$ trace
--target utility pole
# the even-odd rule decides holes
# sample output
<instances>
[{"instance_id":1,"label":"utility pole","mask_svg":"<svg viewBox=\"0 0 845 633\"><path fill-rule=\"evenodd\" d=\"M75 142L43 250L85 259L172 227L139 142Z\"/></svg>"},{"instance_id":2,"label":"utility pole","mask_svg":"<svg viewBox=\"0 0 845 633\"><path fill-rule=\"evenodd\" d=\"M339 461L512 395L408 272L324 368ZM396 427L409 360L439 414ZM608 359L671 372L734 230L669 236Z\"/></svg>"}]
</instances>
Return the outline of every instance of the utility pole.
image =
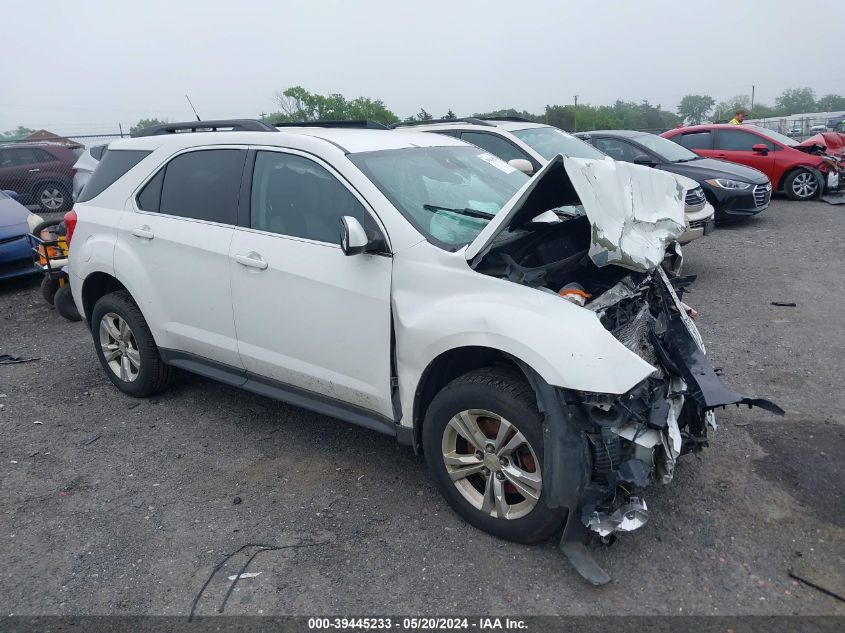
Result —
<instances>
[{"instance_id":1,"label":"utility pole","mask_svg":"<svg viewBox=\"0 0 845 633\"><path fill-rule=\"evenodd\" d=\"M578 96L580 95L574 95L574 122L573 120L574 126L574 132L577 132L577 114Z\"/></svg>"},{"instance_id":2,"label":"utility pole","mask_svg":"<svg viewBox=\"0 0 845 633\"><path fill-rule=\"evenodd\" d=\"M752 118L754 117L753 110L754 112L755 92L755 85L752 85L750 110L751 110L750 114Z\"/></svg>"},{"instance_id":3,"label":"utility pole","mask_svg":"<svg viewBox=\"0 0 845 633\"><path fill-rule=\"evenodd\" d=\"M123 134L122 125L119 121L118 126L119 124L120 137L123 138Z\"/></svg>"}]
</instances>

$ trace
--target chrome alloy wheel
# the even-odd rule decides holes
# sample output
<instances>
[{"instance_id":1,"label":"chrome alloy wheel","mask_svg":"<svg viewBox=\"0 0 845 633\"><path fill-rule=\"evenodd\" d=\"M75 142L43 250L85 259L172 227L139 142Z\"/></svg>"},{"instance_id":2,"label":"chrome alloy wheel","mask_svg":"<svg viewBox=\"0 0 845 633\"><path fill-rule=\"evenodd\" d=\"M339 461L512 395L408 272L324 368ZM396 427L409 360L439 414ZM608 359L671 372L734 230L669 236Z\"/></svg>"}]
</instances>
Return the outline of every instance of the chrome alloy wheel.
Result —
<instances>
[{"instance_id":1,"label":"chrome alloy wheel","mask_svg":"<svg viewBox=\"0 0 845 633\"><path fill-rule=\"evenodd\" d=\"M791 187L795 195L803 199L814 197L818 190L819 184L816 178L812 173L804 171L796 176L793 180Z\"/></svg>"},{"instance_id":2,"label":"chrome alloy wheel","mask_svg":"<svg viewBox=\"0 0 845 633\"><path fill-rule=\"evenodd\" d=\"M542 480L539 460L525 437L516 426L499 415L485 410L473 409L462 411L453 417L445 427L442 438L442 453L447 472L462 496L478 510L495 518L512 520L525 516L533 510L539 500L542 488Z\"/></svg>"},{"instance_id":3,"label":"chrome alloy wheel","mask_svg":"<svg viewBox=\"0 0 845 633\"><path fill-rule=\"evenodd\" d=\"M60 209L64 204L64 195L62 191L56 187L51 186L45 188L40 194L39 201L42 208L53 211Z\"/></svg>"},{"instance_id":4,"label":"chrome alloy wheel","mask_svg":"<svg viewBox=\"0 0 845 633\"><path fill-rule=\"evenodd\" d=\"M114 313L106 313L99 322L99 338L101 347L106 363L113 373L125 382L131 382L137 379L140 372L141 364L140 352L134 335L127 322L120 316Z\"/></svg>"}]
</instances>

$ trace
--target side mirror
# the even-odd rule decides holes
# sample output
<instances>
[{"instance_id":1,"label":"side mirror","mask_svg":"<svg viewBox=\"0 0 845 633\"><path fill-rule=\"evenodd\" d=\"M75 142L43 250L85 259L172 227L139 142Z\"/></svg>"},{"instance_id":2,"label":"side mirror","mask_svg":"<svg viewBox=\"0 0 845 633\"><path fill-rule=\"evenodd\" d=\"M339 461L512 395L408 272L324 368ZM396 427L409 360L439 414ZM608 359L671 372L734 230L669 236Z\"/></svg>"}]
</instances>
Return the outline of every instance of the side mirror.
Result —
<instances>
[{"instance_id":1,"label":"side mirror","mask_svg":"<svg viewBox=\"0 0 845 633\"><path fill-rule=\"evenodd\" d=\"M767 144L761 143L752 146L752 151L765 155L769 153L769 148Z\"/></svg>"},{"instance_id":2,"label":"side mirror","mask_svg":"<svg viewBox=\"0 0 845 633\"><path fill-rule=\"evenodd\" d=\"M652 167L656 166L656 162L652 158L645 155L635 156L633 163L639 165Z\"/></svg>"},{"instance_id":3,"label":"side mirror","mask_svg":"<svg viewBox=\"0 0 845 633\"><path fill-rule=\"evenodd\" d=\"M344 255L349 256L367 252L383 251L385 248L384 240L379 236L374 236L368 235L366 231L357 218L350 216L343 216L341 219L341 240L340 245Z\"/></svg>"},{"instance_id":4,"label":"side mirror","mask_svg":"<svg viewBox=\"0 0 845 633\"><path fill-rule=\"evenodd\" d=\"M18 200L19 196L19 195L16 191L10 190L3 190L3 193L9 197L15 200Z\"/></svg>"},{"instance_id":5,"label":"side mirror","mask_svg":"<svg viewBox=\"0 0 845 633\"><path fill-rule=\"evenodd\" d=\"M507 162L512 167L530 176L534 173L533 166L529 160L525 159L512 159Z\"/></svg>"}]
</instances>

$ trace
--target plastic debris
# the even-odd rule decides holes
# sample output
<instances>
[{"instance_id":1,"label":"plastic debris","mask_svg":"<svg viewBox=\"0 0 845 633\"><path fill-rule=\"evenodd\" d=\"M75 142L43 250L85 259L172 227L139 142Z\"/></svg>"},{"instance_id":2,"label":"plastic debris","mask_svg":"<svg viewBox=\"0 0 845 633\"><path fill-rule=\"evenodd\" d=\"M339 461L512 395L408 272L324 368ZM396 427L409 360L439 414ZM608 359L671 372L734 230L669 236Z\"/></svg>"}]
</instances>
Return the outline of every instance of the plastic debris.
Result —
<instances>
[{"instance_id":1,"label":"plastic debris","mask_svg":"<svg viewBox=\"0 0 845 633\"><path fill-rule=\"evenodd\" d=\"M592 295L585 290L579 283L569 283L561 288L558 293L561 297L575 304L583 307L588 299L592 298Z\"/></svg>"},{"instance_id":2,"label":"plastic debris","mask_svg":"<svg viewBox=\"0 0 845 633\"><path fill-rule=\"evenodd\" d=\"M237 574L229 576L227 580L233 581L237 579L241 579L240 580L252 578L259 576L262 572L246 572L239 575Z\"/></svg>"}]
</instances>

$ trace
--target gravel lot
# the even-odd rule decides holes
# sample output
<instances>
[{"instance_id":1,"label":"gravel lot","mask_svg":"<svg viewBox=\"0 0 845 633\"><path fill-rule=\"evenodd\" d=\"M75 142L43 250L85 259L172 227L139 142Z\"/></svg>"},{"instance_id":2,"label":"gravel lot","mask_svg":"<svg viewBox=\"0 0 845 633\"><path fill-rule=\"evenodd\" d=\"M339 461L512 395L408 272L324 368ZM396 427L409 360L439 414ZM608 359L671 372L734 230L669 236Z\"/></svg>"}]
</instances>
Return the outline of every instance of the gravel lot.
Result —
<instances>
[{"instance_id":1,"label":"gravel lot","mask_svg":"<svg viewBox=\"0 0 845 633\"><path fill-rule=\"evenodd\" d=\"M845 614L845 604L789 578L790 567L845 593L845 504L842 497L845 448L845 245L845 207L775 200L770 209L748 223L727 227L685 249L688 273L700 276L687 300L700 311L699 323L715 365L724 367L725 381L740 391L772 398L789 412L783 420L760 410L727 410L718 414L720 425L707 452L682 460L674 483L646 495L652 518L646 527L595 553L615 581L599 590L585 584L552 544L529 547L499 541L464 524L442 501L428 478L422 458L387 437L197 377L183 374L173 389L150 400L132 400L113 388L99 367L85 325L65 321L39 297L38 280L0 286L0 353L40 358L36 362L0 366L0 429L0 609L7 614L186 614L218 561L247 543L293 547L259 553L248 569L261 575L240 582L226 604L226 614L770 614ZM215 574L196 606L199 614L217 613L232 576L258 548L248 548ZM798 307L775 307L771 301L794 301Z\"/></svg>"}]
</instances>

